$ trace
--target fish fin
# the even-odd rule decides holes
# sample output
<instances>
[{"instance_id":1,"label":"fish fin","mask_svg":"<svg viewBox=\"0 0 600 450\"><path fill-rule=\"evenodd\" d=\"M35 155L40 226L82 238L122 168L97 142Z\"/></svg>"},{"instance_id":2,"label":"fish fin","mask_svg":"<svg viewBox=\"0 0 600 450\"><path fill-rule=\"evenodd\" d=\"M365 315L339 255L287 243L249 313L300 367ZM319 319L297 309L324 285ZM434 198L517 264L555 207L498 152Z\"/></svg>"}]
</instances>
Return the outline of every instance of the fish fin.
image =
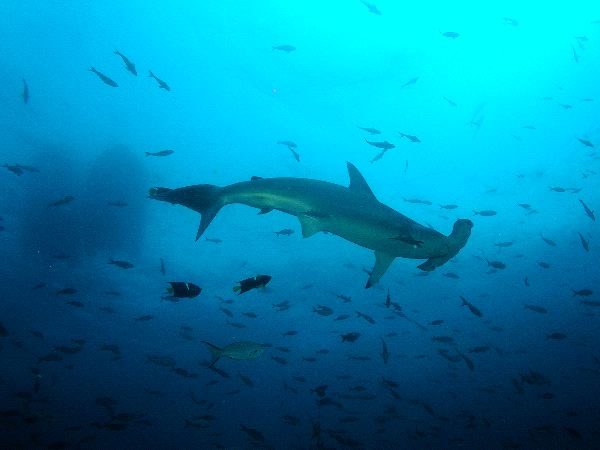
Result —
<instances>
[{"instance_id":1,"label":"fish fin","mask_svg":"<svg viewBox=\"0 0 600 450\"><path fill-rule=\"evenodd\" d=\"M200 341L203 343L207 346L210 352L211 352L212 358L210 365L207 367L213 367L215 363L219 360L222 354L222 349L212 344L207 341Z\"/></svg>"},{"instance_id":2,"label":"fish fin","mask_svg":"<svg viewBox=\"0 0 600 450\"><path fill-rule=\"evenodd\" d=\"M396 257L388 253L377 251L376 250L375 255L376 259L374 267L370 275L365 288L369 288L378 282L379 280L387 270L392 262Z\"/></svg>"},{"instance_id":3,"label":"fish fin","mask_svg":"<svg viewBox=\"0 0 600 450\"><path fill-rule=\"evenodd\" d=\"M251 179L251 181L258 180L264 179L262 178L264 177L256 176L252 176Z\"/></svg>"},{"instance_id":4,"label":"fish fin","mask_svg":"<svg viewBox=\"0 0 600 450\"><path fill-rule=\"evenodd\" d=\"M195 240L197 241L201 236L220 210L220 205L218 206L214 206L202 211L201 216L201 220L197 232Z\"/></svg>"},{"instance_id":5,"label":"fish fin","mask_svg":"<svg viewBox=\"0 0 600 450\"><path fill-rule=\"evenodd\" d=\"M272 211L274 209L272 208L262 208L258 213L259 215L266 214Z\"/></svg>"},{"instance_id":6,"label":"fish fin","mask_svg":"<svg viewBox=\"0 0 600 450\"><path fill-rule=\"evenodd\" d=\"M351 163L347 161L347 165L350 181L349 189L362 192L369 195L375 200L377 200L370 188L368 184L362 175L355 166Z\"/></svg>"},{"instance_id":7,"label":"fish fin","mask_svg":"<svg viewBox=\"0 0 600 450\"><path fill-rule=\"evenodd\" d=\"M309 215L302 214L298 216L302 230L302 234L305 239L315 234L320 231L322 231L320 222L316 217Z\"/></svg>"}]
</instances>

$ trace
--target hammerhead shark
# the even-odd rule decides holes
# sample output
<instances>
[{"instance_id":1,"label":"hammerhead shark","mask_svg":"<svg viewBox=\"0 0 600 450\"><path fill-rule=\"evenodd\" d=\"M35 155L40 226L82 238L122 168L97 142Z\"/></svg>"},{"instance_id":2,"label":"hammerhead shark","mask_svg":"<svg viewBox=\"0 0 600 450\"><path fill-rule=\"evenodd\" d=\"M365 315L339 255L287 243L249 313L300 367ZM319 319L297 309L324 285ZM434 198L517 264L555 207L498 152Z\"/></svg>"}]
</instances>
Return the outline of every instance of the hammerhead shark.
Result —
<instances>
[{"instance_id":1,"label":"hammerhead shark","mask_svg":"<svg viewBox=\"0 0 600 450\"><path fill-rule=\"evenodd\" d=\"M299 218L303 237L309 237L320 231L332 233L363 247L374 250L376 261L365 287L369 288L379 281L395 258L427 259L417 267L424 271L432 271L454 257L465 245L470 235L473 224L470 220L460 219L455 222L451 234L447 236L420 224L378 201L365 180L356 167L348 161L347 165L350 181L349 187L319 180L287 177L267 178L254 177L249 181L244 181L221 187L208 184L195 185L174 189L159 187L151 188L149 194L150 198L184 206L201 213L201 220L196 236L196 241L203 234L221 208L228 204L240 203L260 209L259 215L276 209Z\"/></svg>"}]
</instances>

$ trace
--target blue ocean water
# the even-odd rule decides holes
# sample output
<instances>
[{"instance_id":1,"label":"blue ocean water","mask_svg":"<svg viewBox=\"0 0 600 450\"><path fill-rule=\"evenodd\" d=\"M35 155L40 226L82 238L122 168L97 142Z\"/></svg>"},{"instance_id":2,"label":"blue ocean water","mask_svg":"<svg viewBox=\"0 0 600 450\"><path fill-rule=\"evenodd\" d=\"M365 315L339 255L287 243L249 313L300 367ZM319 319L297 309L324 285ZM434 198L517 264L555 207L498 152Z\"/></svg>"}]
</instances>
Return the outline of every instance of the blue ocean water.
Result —
<instances>
[{"instance_id":1,"label":"blue ocean water","mask_svg":"<svg viewBox=\"0 0 600 450\"><path fill-rule=\"evenodd\" d=\"M389 448L597 448L600 387L598 233L594 212L600 207L599 144L600 5L574 1L560 9L540 2L432 2L424 5L390 1L338 1L40 2L7 0L2 5L0 68L0 245L0 439L3 448ZM372 251L326 231L304 238L298 218L276 209L263 214L243 204L225 205L196 243L199 214L192 209L148 199L151 187L177 188L200 184L224 186L257 178L292 177L349 185L347 161L356 166L378 201L422 225L409 228L410 233L383 237L417 250L429 246L432 228L447 236L458 218L474 223L468 243L451 260L429 272L416 268L426 260L397 257L375 286L364 288L376 260ZM203 289L196 298L169 298L168 281L192 282ZM325 192L332 208L308 208L300 216L322 223L341 202ZM233 289L240 281L261 274L272 276L268 284L240 295ZM252 342L213 363L207 342L222 349L231 344ZM309 190L293 189L288 197L301 201ZM370 209L349 203L348 210Z\"/></svg>"}]
</instances>

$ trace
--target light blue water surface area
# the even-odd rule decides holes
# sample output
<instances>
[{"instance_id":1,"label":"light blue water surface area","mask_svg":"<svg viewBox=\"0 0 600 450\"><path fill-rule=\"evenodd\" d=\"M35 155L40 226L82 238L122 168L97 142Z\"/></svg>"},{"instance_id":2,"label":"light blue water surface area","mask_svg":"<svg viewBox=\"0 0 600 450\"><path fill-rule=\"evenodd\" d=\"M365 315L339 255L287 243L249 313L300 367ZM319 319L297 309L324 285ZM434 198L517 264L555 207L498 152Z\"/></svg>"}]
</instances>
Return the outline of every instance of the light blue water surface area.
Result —
<instances>
[{"instance_id":1,"label":"light blue water surface area","mask_svg":"<svg viewBox=\"0 0 600 450\"><path fill-rule=\"evenodd\" d=\"M600 152L600 3L579 1L557 4L545 2L253 1L3 1L0 10L0 251L0 447L17 449L224 448L230 449L599 448L600 332ZM379 257L395 245L416 252L442 243L421 259L397 257L376 284L364 289L375 263L374 251L337 235L344 233L322 224L336 221L367 238L379 236ZM246 181L234 204L224 206L196 242L201 210L206 218L225 192L214 187L188 194L187 207L156 200L170 189L202 184L224 186ZM274 177L312 179L349 187L348 161L358 169L349 195L328 185L309 203L312 182L284 180L284 191L255 190ZM451 255L453 224L460 219L472 221L471 237ZM379 201L418 223L369 216ZM203 291L188 299L168 282L193 283ZM428 256L450 259L429 272L418 268ZM234 289L259 274L268 276L245 293Z\"/></svg>"}]
</instances>

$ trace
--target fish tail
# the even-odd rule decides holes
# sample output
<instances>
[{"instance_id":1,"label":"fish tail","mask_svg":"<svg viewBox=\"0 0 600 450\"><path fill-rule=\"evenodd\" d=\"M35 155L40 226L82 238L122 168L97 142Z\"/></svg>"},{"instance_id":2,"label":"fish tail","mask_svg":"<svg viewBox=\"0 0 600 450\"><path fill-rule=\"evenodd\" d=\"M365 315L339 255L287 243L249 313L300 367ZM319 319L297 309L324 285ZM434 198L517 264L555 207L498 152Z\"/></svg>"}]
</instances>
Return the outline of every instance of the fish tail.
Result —
<instances>
[{"instance_id":1,"label":"fish tail","mask_svg":"<svg viewBox=\"0 0 600 450\"><path fill-rule=\"evenodd\" d=\"M211 362L208 367L213 367L215 363L219 360L222 354L222 350L218 347L214 345L207 341L200 341L203 343L207 346L210 352L211 352L212 358Z\"/></svg>"},{"instance_id":2,"label":"fish tail","mask_svg":"<svg viewBox=\"0 0 600 450\"><path fill-rule=\"evenodd\" d=\"M206 184L201 184L175 189L156 187L149 190L149 198L185 206L201 214L201 220L195 239L198 240L223 206L222 200L219 194L221 189L217 186Z\"/></svg>"}]
</instances>

